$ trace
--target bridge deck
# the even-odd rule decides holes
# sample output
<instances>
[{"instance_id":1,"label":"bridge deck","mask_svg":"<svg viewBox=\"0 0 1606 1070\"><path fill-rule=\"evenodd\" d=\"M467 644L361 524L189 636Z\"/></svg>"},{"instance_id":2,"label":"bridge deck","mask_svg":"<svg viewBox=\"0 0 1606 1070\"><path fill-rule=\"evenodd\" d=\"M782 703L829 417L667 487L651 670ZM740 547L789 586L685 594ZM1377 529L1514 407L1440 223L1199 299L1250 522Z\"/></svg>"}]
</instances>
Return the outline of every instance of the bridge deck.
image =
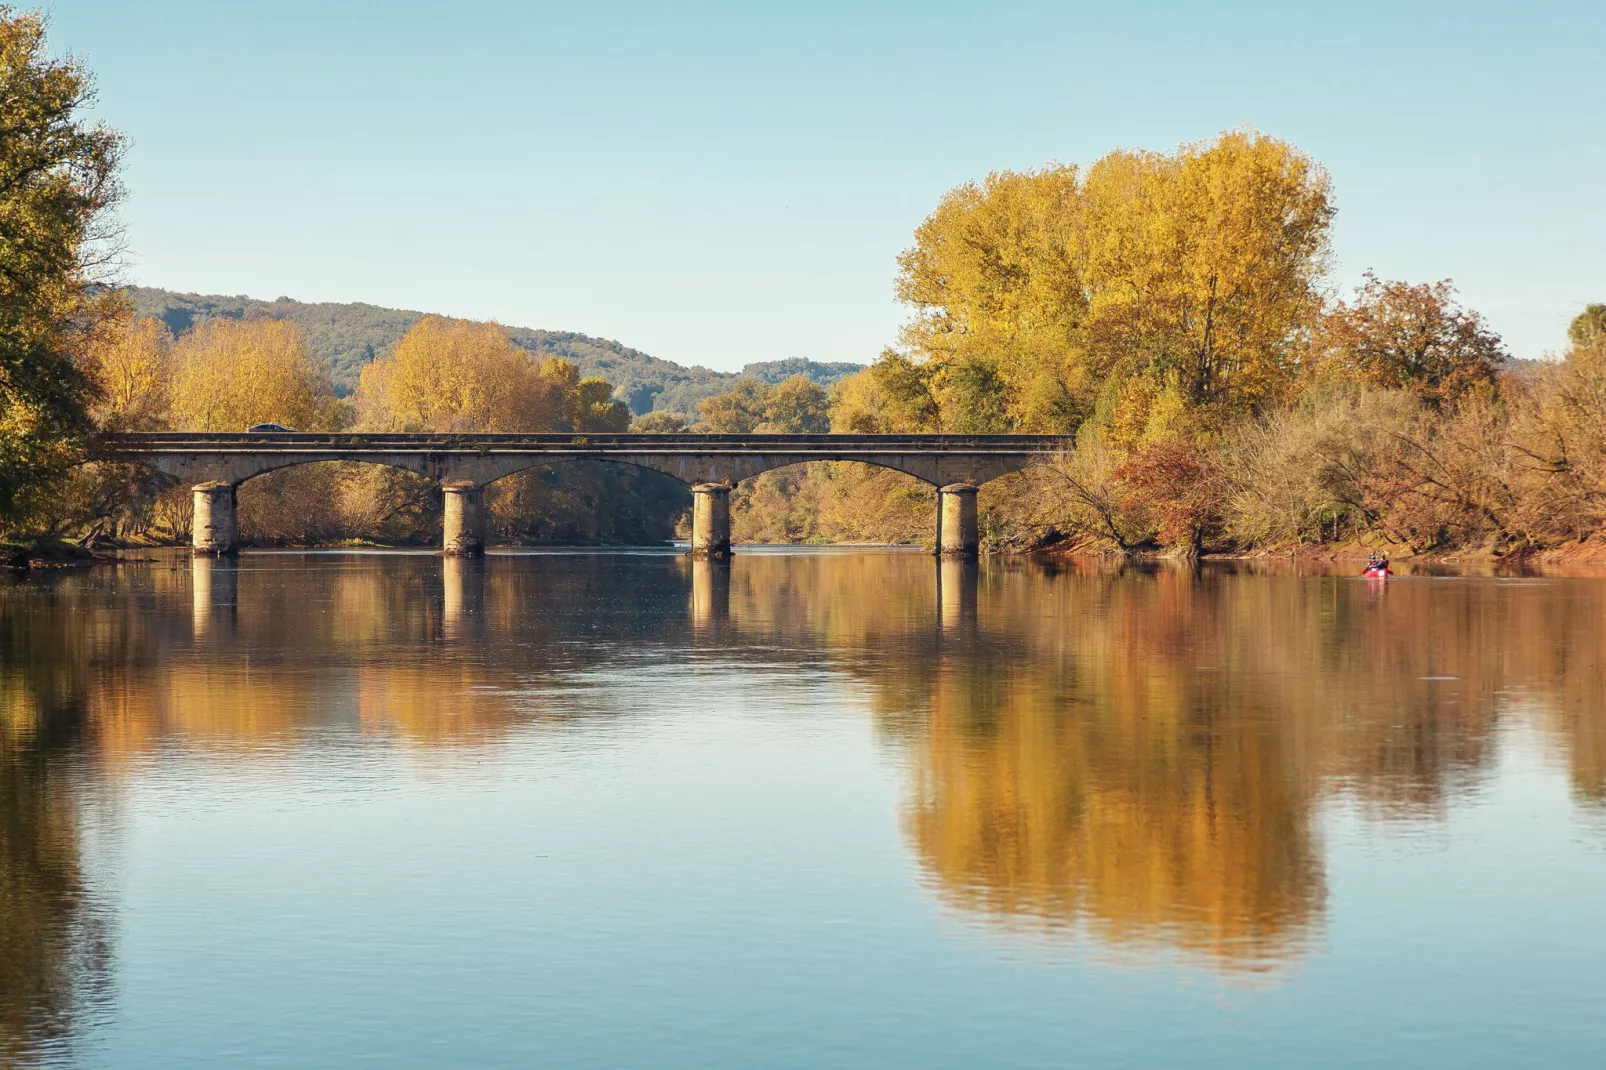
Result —
<instances>
[{"instance_id":1,"label":"bridge deck","mask_svg":"<svg viewBox=\"0 0 1606 1070\"><path fill-rule=\"evenodd\" d=\"M321 453L333 451L510 452L574 451L769 453L783 452L996 453L1055 453L1071 449L1070 436L998 434L992 435L924 434L890 435L840 434L481 433L439 434L334 432L243 433L221 432L154 432L99 435L95 442L99 455L165 452L218 451L283 452L302 450Z\"/></svg>"},{"instance_id":2,"label":"bridge deck","mask_svg":"<svg viewBox=\"0 0 1606 1070\"><path fill-rule=\"evenodd\" d=\"M446 485L469 484L481 486L535 465L576 460L617 461L654 469L691 485L718 483L729 485L771 469L818 460L859 461L897 469L936 486L962 482L979 484L1071 449L1071 440L1063 436L1030 435L638 434L434 434L162 432L103 435L91 445L97 459L147 464L170 476L197 484L219 482L236 485L277 468L324 461L362 461L404 468Z\"/></svg>"}]
</instances>

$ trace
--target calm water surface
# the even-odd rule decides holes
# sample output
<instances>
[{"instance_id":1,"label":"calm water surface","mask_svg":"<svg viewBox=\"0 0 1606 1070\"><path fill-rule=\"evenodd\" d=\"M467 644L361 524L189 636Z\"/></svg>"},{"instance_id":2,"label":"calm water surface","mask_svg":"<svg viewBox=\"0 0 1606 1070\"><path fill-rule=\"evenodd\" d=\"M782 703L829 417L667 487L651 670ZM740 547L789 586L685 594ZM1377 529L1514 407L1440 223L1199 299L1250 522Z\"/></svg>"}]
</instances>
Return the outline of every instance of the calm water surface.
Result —
<instances>
[{"instance_id":1,"label":"calm water surface","mask_svg":"<svg viewBox=\"0 0 1606 1070\"><path fill-rule=\"evenodd\" d=\"M0 582L0 1065L127 1067L309 1066L866 1067L1598 1066L1606 1043L1606 580L1407 577L1382 586L1350 577L984 562L978 569L900 553L746 553L725 568L651 553L494 555L481 564L402 554L247 554L234 566L186 559Z\"/></svg>"}]
</instances>

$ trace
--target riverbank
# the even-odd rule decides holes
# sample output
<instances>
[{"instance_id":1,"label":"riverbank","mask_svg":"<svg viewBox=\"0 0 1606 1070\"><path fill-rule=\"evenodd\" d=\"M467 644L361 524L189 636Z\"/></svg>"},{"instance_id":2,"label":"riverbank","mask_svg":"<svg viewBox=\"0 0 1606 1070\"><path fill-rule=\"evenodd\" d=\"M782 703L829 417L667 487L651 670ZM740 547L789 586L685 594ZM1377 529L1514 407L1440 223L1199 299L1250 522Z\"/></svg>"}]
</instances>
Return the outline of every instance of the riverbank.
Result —
<instances>
[{"instance_id":1,"label":"riverbank","mask_svg":"<svg viewBox=\"0 0 1606 1070\"><path fill-rule=\"evenodd\" d=\"M0 568L20 571L36 568L62 568L87 567L100 562L108 562L114 559L97 553L77 543L67 540L51 538L43 538L21 542L0 541Z\"/></svg>"}]
</instances>

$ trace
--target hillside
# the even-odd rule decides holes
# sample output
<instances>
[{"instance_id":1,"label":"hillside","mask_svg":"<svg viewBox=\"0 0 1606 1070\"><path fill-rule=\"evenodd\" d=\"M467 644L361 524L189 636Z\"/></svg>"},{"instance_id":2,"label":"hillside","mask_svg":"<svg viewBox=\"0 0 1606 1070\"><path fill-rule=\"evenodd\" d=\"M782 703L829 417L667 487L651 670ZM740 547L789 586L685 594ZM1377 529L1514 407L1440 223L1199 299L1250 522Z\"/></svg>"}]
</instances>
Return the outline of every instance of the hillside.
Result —
<instances>
[{"instance_id":1,"label":"hillside","mask_svg":"<svg viewBox=\"0 0 1606 1070\"><path fill-rule=\"evenodd\" d=\"M176 336L211 317L284 319L301 327L313 356L325 365L339 393L348 394L355 388L362 366L387 352L424 313L357 303L306 303L283 297L270 301L241 296L197 295L147 287L128 287L136 315L161 319ZM686 367L611 341L572 332L507 327L512 341L533 353L563 357L575 363L583 376L602 376L615 385L617 395L638 415L651 411L694 412L697 401L725 391L745 374L774 384L799 373L826 387L863 366L847 362L823 363L797 358L747 364L740 373L719 372L699 366Z\"/></svg>"}]
</instances>

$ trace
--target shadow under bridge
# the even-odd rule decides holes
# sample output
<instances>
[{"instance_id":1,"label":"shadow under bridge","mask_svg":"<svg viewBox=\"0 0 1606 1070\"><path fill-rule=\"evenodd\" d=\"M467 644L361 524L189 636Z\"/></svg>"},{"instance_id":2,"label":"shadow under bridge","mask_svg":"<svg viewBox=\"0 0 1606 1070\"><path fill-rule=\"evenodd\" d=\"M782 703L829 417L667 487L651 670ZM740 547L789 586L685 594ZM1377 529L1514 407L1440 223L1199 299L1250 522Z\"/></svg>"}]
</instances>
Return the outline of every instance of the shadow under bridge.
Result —
<instances>
[{"instance_id":1,"label":"shadow under bridge","mask_svg":"<svg viewBox=\"0 0 1606 1070\"><path fill-rule=\"evenodd\" d=\"M738 482L768 470L813 461L858 461L901 471L938 488L936 547L940 554L974 555L977 551L976 490L983 483L1070 450L1069 437L1045 435L628 434L485 434L219 433L166 432L107 434L94 441L92 456L97 460L143 464L194 489L193 549L198 553L227 554L238 548L236 488L255 476L298 464L355 460L408 470L438 483L444 494L443 550L448 554L477 555L484 551L483 489L491 483L521 470L565 460L607 460L660 471L692 487L694 501L692 555L721 558L730 553L729 491Z\"/></svg>"}]
</instances>

